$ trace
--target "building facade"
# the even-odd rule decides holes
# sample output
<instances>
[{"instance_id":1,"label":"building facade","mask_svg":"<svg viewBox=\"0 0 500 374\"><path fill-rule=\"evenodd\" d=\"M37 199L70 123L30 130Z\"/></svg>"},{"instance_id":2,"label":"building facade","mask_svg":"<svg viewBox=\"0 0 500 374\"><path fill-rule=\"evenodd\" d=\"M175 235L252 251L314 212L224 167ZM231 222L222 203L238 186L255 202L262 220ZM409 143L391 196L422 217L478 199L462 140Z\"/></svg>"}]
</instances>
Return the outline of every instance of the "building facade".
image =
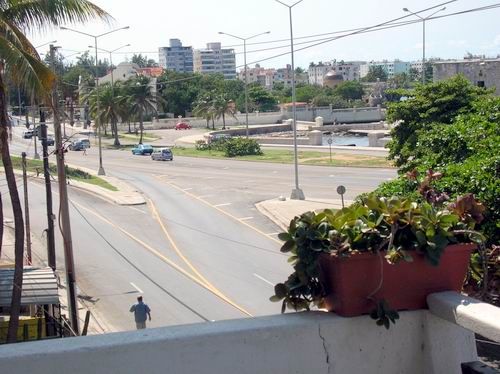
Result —
<instances>
[{"instance_id":1,"label":"building facade","mask_svg":"<svg viewBox=\"0 0 500 374\"><path fill-rule=\"evenodd\" d=\"M433 77L434 81L439 81L447 79L459 74L463 74L473 85L486 88L495 88L495 95L500 95L500 59L471 59L447 61L439 61L433 63Z\"/></svg>"},{"instance_id":2,"label":"building facade","mask_svg":"<svg viewBox=\"0 0 500 374\"><path fill-rule=\"evenodd\" d=\"M234 49L222 49L221 43L208 43L206 49L193 50L193 63L194 71L203 74L223 74L225 79L236 79L236 62Z\"/></svg>"},{"instance_id":3,"label":"building facade","mask_svg":"<svg viewBox=\"0 0 500 374\"><path fill-rule=\"evenodd\" d=\"M397 60L392 61L371 62L364 64L360 66L360 77L362 78L367 76L371 66L380 66L386 72L389 79L394 77L397 74L405 73L408 74L411 67L411 63Z\"/></svg>"},{"instance_id":4,"label":"building facade","mask_svg":"<svg viewBox=\"0 0 500 374\"><path fill-rule=\"evenodd\" d=\"M183 46L179 39L170 39L169 43L169 47L159 47L159 65L163 68L169 70L185 73L193 73L193 51L192 47Z\"/></svg>"},{"instance_id":5,"label":"building facade","mask_svg":"<svg viewBox=\"0 0 500 374\"><path fill-rule=\"evenodd\" d=\"M324 78L330 73L341 76L343 77L343 81L352 81L360 79L360 67L362 64L362 62L356 62L332 61L327 63L311 64L308 70L309 83L315 85L323 86L325 82L324 83Z\"/></svg>"}]
</instances>

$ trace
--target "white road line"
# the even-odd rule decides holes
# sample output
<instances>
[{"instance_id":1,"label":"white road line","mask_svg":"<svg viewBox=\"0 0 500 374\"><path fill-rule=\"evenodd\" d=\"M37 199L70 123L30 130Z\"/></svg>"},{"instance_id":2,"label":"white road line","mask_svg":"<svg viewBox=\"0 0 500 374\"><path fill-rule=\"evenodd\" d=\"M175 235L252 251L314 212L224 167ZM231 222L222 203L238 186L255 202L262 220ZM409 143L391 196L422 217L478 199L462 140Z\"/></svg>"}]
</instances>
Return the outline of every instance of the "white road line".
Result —
<instances>
[{"instance_id":1,"label":"white road line","mask_svg":"<svg viewBox=\"0 0 500 374\"><path fill-rule=\"evenodd\" d=\"M185 191L188 191L194 189L192 188L186 188L181 190Z\"/></svg>"},{"instance_id":2,"label":"white road line","mask_svg":"<svg viewBox=\"0 0 500 374\"><path fill-rule=\"evenodd\" d=\"M261 276L257 274L253 273L253 275L257 278L270 285L274 287L274 284Z\"/></svg>"},{"instance_id":3,"label":"white road line","mask_svg":"<svg viewBox=\"0 0 500 374\"><path fill-rule=\"evenodd\" d=\"M265 235L271 236L273 235L277 235L280 233L278 232L272 232L274 233L269 233Z\"/></svg>"},{"instance_id":4,"label":"white road line","mask_svg":"<svg viewBox=\"0 0 500 374\"><path fill-rule=\"evenodd\" d=\"M147 213L139 209L132 206L128 206L128 208L132 209L141 213L147 215Z\"/></svg>"},{"instance_id":5,"label":"white road line","mask_svg":"<svg viewBox=\"0 0 500 374\"><path fill-rule=\"evenodd\" d=\"M222 203L224 204L212 205L215 207L220 207L232 205L232 203Z\"/></svg>"},{"instance_id":6,"label":"white road line","mask_svg":"<svg viewBox=\"0 0 500 374\"><path fill-rule=\"evenodd\" d=\"M132 282L129 283L132 285L133 289L134 287L139 293L143 294L144 292Z\"/></svg>"},{"instance_id":7,"label":"white road line","mask_svg":"<svg viewBox=\"0 0 500 374\"><path fill-rule=\"evenodd\" d=\"M250 217L252 216L248 217L238 218L242 221L247 220L250 220L254 218L255 217Z\"/></svg>"}]
</instances>

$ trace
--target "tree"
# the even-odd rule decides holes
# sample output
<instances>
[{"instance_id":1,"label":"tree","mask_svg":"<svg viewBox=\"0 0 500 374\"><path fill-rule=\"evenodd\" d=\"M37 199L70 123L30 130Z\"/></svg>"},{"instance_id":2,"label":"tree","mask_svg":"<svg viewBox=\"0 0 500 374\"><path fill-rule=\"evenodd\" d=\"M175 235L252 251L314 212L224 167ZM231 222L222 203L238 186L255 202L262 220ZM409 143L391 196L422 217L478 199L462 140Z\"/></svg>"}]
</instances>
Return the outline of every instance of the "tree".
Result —
<instances>
[{"instance_id":1,"label":"tree","mask_svg":"<svg viewBox=\"0 0 500 374\"><path fill-rule=\"evenodd\" d=\"M115 146L120 146L117 124L122 115L127 110L123 108L127 103L125 97L119 95L120 85L118 84L113 87L108 83L99 86L99 95L97 95L97 89L92 90L90 94L85 97L84 100L89 102L90 113L93 114L94 118L98 118L100 127L101 125L110 123ZM99 99L99 113L97 110L97 96Z\"/></svg>"},{"instance_id":2,"label":"tree","mask_svg":"<svg viewBox=\"0 0 500 374\"><path fill-rule=\"evenodd\" d=\"M11 312L7 336L7 342L15 342L17 338L22 287L24 242L23 215L9 151L7 105L4 76L9 76L21 85L25 92L29 92L32 96L37 95L43 102L50 103L48 95L55 81L55 76L41 61L38 54L24 33L34 33L39 30L58 26L64 23L84 22L91 19L107 17L107 13L87 0L49 0L32 2L15 0L2 0L0 5L0 144L2 161L4 168L13 211L15 227L15 266L12 295Z\"/></svg>"},{"instance_id":3,"label":"tree","mask_svg":"<svg viewBox=\"0 0 500 374\"><path fill-rule=\"evenodd\" d=\"M256 84L249 86L248 90L248 94L250 106L260 111L270 111L275 109L277 104L276 98L268 91L261 86Z\"/></svg>"},{"instance_id":4,"label":"tree","mask_svg":"<svg viewBox=\"0 0 500 374\"><path fill-rule=\"evenodd\" d=\"M323 87L312 85L297 85L296 90L296 101L299 102L303 102L310 103L314 97L324 93L329 94L329 92L324 92L326 91Z\"/></svg>"},{"instance_id":5,"label":"tree","mask_svg":"<svg viewBox=\"0 0 500 374\"><path fill-rule=\"evenodd\" d=\"M213 102L214 100L213 96L210 92L206 92L201 94L193 104L193 112L195 116L204 118L206 120L206 124L207 130L209 127L209 121L214 118ZM215 127L213 122L212 120L213 127Z\"/></svg>"},{"instance_id":6,"label":"tree","mask_svg":"<svg viewBox=\"0 0 500 374\"><path fill-rule=\"evenodd\" d=\"M138 77L127 81L126 91L131 98L134 107L138 113L140 128L140 135L139 144L142 144L144 127L143 123L144 119L144 114L157 112L157 100L152 92L152 88L150 84L150 78L143 76Z\"/></svg>"},{"instance_id":7,"label":"tree","mask_svg":"<svg viewBox=\"0 0 500 374\"><path fill-rule=\"evenodd\" d=\"M387 72L382 66L378 65L373 65L369 67L369 69L368 73L363 79L364 81L371 82L375 82L379 79L381 81L385 81L389 78Z\"/></svg>"},{"instance_id":8,"label":"tree","mask_svg":"<svg viewBox=\"0 0 500 374\"><path fill-rule=\"evenodd\" d=\"M234 102L230 99L229 99L227 95L223 93L220 93L215 96L213 100L213 109L216 119L222 118L223 122L223 129L227 128L225 127L225 115L229 115L234 117L235 113L235 109Z\"/></svg>"},{"instance_id":9,"label":"tree","mask_svg":"<svg viewBox=\"0 0 500 374\"><path fill-rule=\"evenodd\" d=\"M399 73L394 75L393 78L388 79L388 86L393 89L398 89L402 88L406 89L412 87L412 82L409 74L402 72L404 73Z\"/></svg>"},{"instance_id":10,"label":"tree","mask_svg":"<svg viewBox=\"0 0 500 374\"><path fill-rule=\"evenodd\" d=\"M156 61L152 59L148 59L147 56L143 56L142 54L134 54L132 57L131 62L137 64L140 68L151 67L157 66L157 65Z\"/></svg>"},{"instance_id":11,"label":"tree","mask_svg":"<svg viewBox=\"0 0 500 374\"><path fill-rule=\"evenodd\" d=\"M420 132L424 132L436 123L445 126L451 123L457 115L468 112L478 98L488 94L486 90L473 86L463 75L458 75L450 79L440 82L417 86L415 90L405 92L408 100L388 104L387 120L397 124L391 132L392 140L389 144L389 158L395 160L395 164L403 171L407 171L412 167L411 160L414 154Z\"/></svg>"},{"instance_id":12,"label":"tree","mask_svg":"<svg viewBox=\"0 0 500 374\"><path fill-rule=\"evenodd\" d=\"M345 100L358 100L362 99L364 92L363 86L360 82L356 81L346 81L336 86L334 90L334 94L340 97Z\"/></svg>"}]
</instances>

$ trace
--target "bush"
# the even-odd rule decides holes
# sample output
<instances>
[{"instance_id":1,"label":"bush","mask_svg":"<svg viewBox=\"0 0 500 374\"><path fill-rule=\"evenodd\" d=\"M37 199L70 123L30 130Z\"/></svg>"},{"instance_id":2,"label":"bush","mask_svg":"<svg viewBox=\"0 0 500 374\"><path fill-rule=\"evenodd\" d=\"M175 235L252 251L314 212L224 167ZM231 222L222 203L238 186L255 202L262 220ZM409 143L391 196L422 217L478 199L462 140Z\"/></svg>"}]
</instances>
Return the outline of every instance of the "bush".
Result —
<instances>
[{"instance_id":1,"label":"bush","mask_svg":"<svg viewBox=\"0 0 500 374\"><path fill-rule=\"evenodd\" d=\"M204 151L209 149L209 147L208 143L204 140L197 140L195 143L195 149L197 150Z\"/></svg>"},{"instance_id":2,"label":"bush","mask_svg":"<svg viewBox=\"0 0 500 374\"><path fill-rule=\"evenodd\" d=\"M261 155L262 153L260 146L257 141L253 139L239 138L233 138L225 140L224 145L224 151L226 157L231 157L251 155Z\"/></svg>"}]
</instances>

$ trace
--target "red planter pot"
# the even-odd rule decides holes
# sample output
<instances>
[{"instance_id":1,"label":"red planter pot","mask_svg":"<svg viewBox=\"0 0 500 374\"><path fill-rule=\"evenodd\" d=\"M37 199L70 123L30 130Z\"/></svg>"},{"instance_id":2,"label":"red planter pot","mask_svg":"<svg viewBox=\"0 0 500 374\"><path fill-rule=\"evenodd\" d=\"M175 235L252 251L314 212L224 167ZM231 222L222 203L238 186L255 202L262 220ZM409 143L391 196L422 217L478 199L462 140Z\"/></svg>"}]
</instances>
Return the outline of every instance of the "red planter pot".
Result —
<instances>
[{"instance_id":1,"label":"red planter pot","mask_svg":"<svg viewBox=\"0 0 500 374\"><path fill-rule=\"evenodd\" d=\"M389 264L382 253L383 282L381 288L372 297L376 300L385 299L393 310L413 310L426 308L426 296L432 293L451 290L460 291L467 272L471 252L475 244L457 244L447 246L441 258L439 266L431 266L423 256L413 253L413 262L400 261L396 264ZM360 253L344 258L323 254L319 259L323 285L327 294L325 301L327 309L343 316L350 317L370 313L376 305L367 298L379 285L381 277L381 265L379 256L369 253Z\"/></svg>"}]
</instances>

